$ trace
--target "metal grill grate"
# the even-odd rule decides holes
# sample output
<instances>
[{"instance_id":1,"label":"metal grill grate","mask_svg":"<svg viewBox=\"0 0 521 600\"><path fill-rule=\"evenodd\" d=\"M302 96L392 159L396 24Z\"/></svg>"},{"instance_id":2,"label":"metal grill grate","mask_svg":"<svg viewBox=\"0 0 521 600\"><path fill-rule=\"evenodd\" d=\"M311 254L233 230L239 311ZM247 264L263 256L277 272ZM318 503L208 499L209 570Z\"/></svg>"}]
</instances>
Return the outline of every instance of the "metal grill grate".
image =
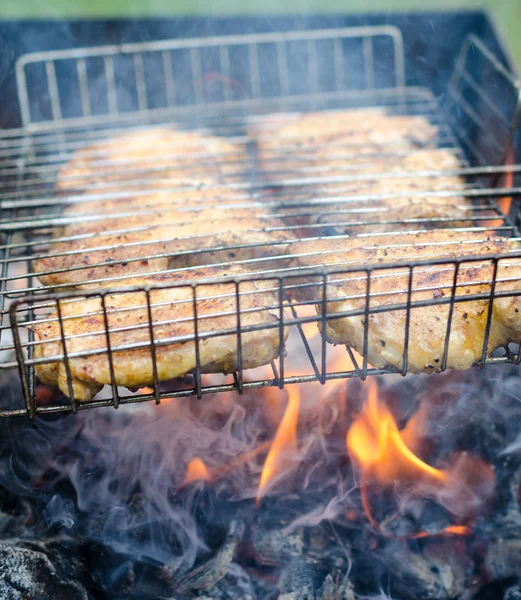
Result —
<instances>
[{"instance_id":1,"label":"metal grill grate","mask_svg":"<svg viewBox=\"0 0 521 600\"><path fill-rule=\"evenodd\" d=\"M328 226L336 228L330 240L348 238L337 230L342 227L371 247L383 231L390 235L442 228L458 231L464 246L478 232L521 239L519 230L501 208L505 196L517 200L521 192L516 180L521 170L510 158L519 112L517 82L474 36L464 46L446 96L440 104L427 89L405 86L403 46L398 29L378 27L175 41L35 54L22 58L17 66L24 129L7 133L0 141L0 200L2 208L1 350L3 359L0 370L19 369L26 407L8 407L0 413L5 416L65 411L174 397L329 379L407 371L411 309L423 306L450 306L440 369L446 367L453 313L458 303L485 299L489 301L480 362L519 362L521 354L514 346L487 357L494 299L521 296L504 265L515 271L521 252L486 256L444 254L442 244L419 260L364 267L344 260L314 267L296 266L287 250L292 242L321 239ZM199 234L200 248L178 251L177 256L196 257L196 266L160 268L155 274L177 274L176 283L146 286L133 284L136 274L87 278L82 283L103 285L103 290L71 291L68 283L42 285L32 273L34 259L95 255L101 248L114 249L113 237L147 228L138 223L128 227L127 220L147 214L146 197L157 192L150 186L164 170L180 176L162 191L193 194L201 186L180 181L191 165L218 165L223 173L220 181L202 186L219 192L221 200L218 210L223 219L233 219L235 210L250 211L256 225L242 230L245 236L284 232L284 239L207 244L208 234ZM385 167L389 160L407 157L414 151L393 146L367 154L367 162L357 162L357 144L343 144L327 157L336 167L317 167L312 155L295 149L290 142L259 156L250 133L251 125L263 125L266 113L280 121L298 119L301 112L361 108L382 107L391 114L424 116L439 129L437 145L458 158L460 167L447 170L391 170ZM327 339L308 323L326 323L342 317L365 316L406 310L404 350L400 367L372 368L368 356L368 324L364 329L363 352L346 349L346 368L330 370L327 360ZM172 161L114 164L102 154L105 141L128 130L179 122L184 129L223 137L239 151L230 156L197 150L179 161L172 146ZM399 182L413 178L434 183L406 194L412 198L472 199L472 213L464 217L401 218L395 212L360 221L349 205L355 202L356 212L374 210L375 202L398 199L404 192L364 191L364 182ZM226 253L226 260L211 261L211 268L241 268L240 274L210 278L204 286L231 284L224 295L235 298L235 308L222 316L234 319L232 326L213 330L204 327L192 274L206 267L211 252ZM106 305L112 286L120 288L127 283L140 298L149 318L130 329L148 332L148 340L114 344L106 326L118 309ZM155 340L154 289L182 289L190 296L177 301L192 306L191 332ZM106 220L108 215L95 206L100 200L133 199L138 193L144 206L127 205L112 214L103 235L109 243L84 250L55 251L55 243L81 240L59 234L61 226ZM93 355L107 356L112 385L106 397L79 403L75 398L69 361ZM153 388L132 393L116 385L114 361L119 352L147 348L153 363ZM175 386L160 381L155 353L175 342L194 342L194 376ZM99 141L97 180L75 190L75 176L69 177L69 191L53 192L58 172L75 150ZM106 344L93 351L60 350L51 356L35 356L35 349L41 344L26 327L55 320L60 324L57 342L102 335ZM199 352L206 340L230 334L236 343L237 367L230 377L202 374ZM49 406L37 406L35 399L35 366L63 360L71 399L62 396ZM242 357L244 336L271 328L277 333L280 356L267 368L245 370ZM77 334L65 334L67 305L85 297L99 299L104 328ZM330 286L353 276L364 280L363 305L347 311L327 312L335 298ZM308 363L307 374L289 375L285 372L284 327L297 331ZM262 307L281 317L270 325L245 323L257 308L240 309L253 293L248 284L262 281L271 300ZM415 298L414 278L427 270L451 273L450 295L436 297L447 285L434 284L421 289L434 294L429 300ZM146 241L119 243L134 251L124 262L150 261L170 257ZM395 303L379 307L374 284L393 268ZM478 265L483 275L466 296L459 296L460 276ZM505 89L505 106L499 106L488 97L482 73ZM466 185L453 189L435 185L441 177L465 177ZM203 197L186 210L187 227L207 205ZM230 255L255 248L254 256L243 259ZM63 214L63 208L81 203L81 212ZM125 180L125 189L110 177L116 173ZM124 86L115 77L124 63ZM78 282L87 267L77 262ZM111 266L112 262L91 262L89 267ZM299 291L319 290L311 300ZM320 315L309 308L317 302L323 309ZM297 85L290 75L296 71L301 75ZM320 212L320 223L306 220ZM367 233L368 226L377 227L380 233ZM382 171L370 167L383 163Z\"/></svg>"}]
</instances>

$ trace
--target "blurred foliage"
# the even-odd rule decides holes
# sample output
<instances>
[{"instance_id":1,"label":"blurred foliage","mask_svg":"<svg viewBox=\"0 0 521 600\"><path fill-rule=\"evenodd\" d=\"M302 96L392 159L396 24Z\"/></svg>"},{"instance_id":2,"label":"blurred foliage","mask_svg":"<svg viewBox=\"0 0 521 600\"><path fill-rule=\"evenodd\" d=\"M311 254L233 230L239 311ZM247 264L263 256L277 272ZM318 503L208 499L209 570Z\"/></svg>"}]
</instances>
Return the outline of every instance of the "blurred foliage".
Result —
<instances>
[{"instance_id":1,"label":"blurred foliage","mask_svg":"<svg viewBox=\"0 0 521 600\"><path fill-rule=\"evenodd\" d=\"M521 25L521 0L373 0L369 2L365 0L298 0L290 3L273 0L254 1L250 0L0 0L0 18L93 18L100 17L188 15L195 16L257 14L262 15L288 13L303 13L308 12L337 14L370 11L374 12L391 11L424 10L484 9L489 11L506 39L510 50L517 63L521 67L521 37L518 32Z\"/></svg>"}]
</instances>

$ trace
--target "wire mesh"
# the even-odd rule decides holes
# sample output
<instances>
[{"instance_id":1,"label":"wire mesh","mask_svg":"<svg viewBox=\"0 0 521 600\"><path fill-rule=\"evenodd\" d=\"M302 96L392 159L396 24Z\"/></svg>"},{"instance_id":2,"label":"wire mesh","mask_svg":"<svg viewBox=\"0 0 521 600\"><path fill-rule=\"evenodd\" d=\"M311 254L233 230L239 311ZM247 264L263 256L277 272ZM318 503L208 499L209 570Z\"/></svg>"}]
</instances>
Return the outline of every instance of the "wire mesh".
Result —
<instances>
[{"instance_id":1,"label":"wire mesh","mask_svg":"<svg viewBox=\"0 0 521 600\"><path fill-rule=\"evenodd\" d=\"M378 27L171 41L34 54L20 59L17 68L24 129L7 133L0 141L1 259L1 370L18 369L25 404L0 411L3 416L66 411L180 397L296 383L418 370L415 316L430 307L441 315L438 356L427 372L454 367L451 333L468 337L476 363L520 361L516 326L497 345L505 348L492 354L489 345L499 336L495 310L515 321L521 234L504 207L517 202L521 189L516 183L521 166L509 161L519 114L517 82L475 38L466 41L445 98L439 103L427 89L405 86L403 44L398 29ZM332 147L326 142L300 147L290 138L272 144L272 129L297 123L307 111L329 114L368 107L423 120L437 129L435 139L424 139L417 148L389 143L360 152L360 144L345 139ZM170 141L160 159L142 156L115 161L110 155L111 141L131 130L147 134L154 125L170 127L174 123L184 131L225 141L225 149ZM295 244L341 244L356 238L356 250L367 252L391 242L395 235L401 254L398 259L370 265L325 248L297 250ZM381 365L374 347L374 319L399 316L397 359ZM344 366L332 368L327 359L328 342L338 342L338 329L354 320L360 339L347 347ZM308 373L288 374L284 358L288 330L301 338ZM410 215L398 208L405 191L410 204L449 203L449 214ZM477 70L499 77L512 104L497 106ZM455 233L460 244L456 252L450 240L431 242L416 256L416 236L439 231ZM37 386L47 378L60 382L61 392L47 406L37 402ZM427 163L406 167L420 150L443 149L448 166ZM95 166L95 178L62 169L79 151ZM155 235L165 218L158 192L179 215L174 229ZM481 327L462 331L459 316L477 310ZM212 220L228 224L219 238L208 224L207 210L212 209ZM509 244L482 250L492 236L509 237ZM122 88L117 79L122 63L127 84ZM142 367L148 373L140 378L132 372ZM151 102L154 95L163 97L158 107ZM204 169L219 177L200 177Z\"/></svg>"}]
</instances>

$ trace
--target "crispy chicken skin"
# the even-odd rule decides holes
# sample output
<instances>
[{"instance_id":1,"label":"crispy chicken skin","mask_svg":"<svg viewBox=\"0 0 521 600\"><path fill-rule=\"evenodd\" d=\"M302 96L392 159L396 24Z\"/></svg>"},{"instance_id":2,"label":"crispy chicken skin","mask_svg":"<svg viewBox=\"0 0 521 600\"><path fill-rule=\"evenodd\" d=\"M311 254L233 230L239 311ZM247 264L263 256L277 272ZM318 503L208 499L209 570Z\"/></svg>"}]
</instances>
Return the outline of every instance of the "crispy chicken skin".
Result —
<instances>
[{"instance_id":1,"label":"crispy chicken skin","mask_svg":"<svg viewBox=\"0 0 521 600\"><path fill-rule=\"evenodd\" d=\"M495 292L521 293L521 259L508 258L508 252L521 252L521 243L504 238L490 238L483 232L433 231L389 236L377 235L364 238L330 239L295 243L290 248L291 259L300 266L321 266L326 270L372 266L408 261L455 259L468 255L506 255L499 263ZM435 306L412 306L410 313L407 371L412 372L434 372L442 369L450 306L446 301L451 298L455 269L454 264L414 267L411 291L411 303L438 302ZM482 293L483 298L456 302L452 313L446 368L465 369L481 359L484 344L493 269L491 261L465 262L460 266L457 279L456 298ZM365 271L329 275L327 287L327 311L326 336L330 342L350 346L363 354L367 277ZM399 309L369 314L367 345L368 362L376 368L391 366L403 369L407 310ZM491 327L487 348L487 355L500 346L519 341L521 337L521 298L514 296L494 298L492 305ZM370 308L407 304L409 272L405 266L391 269L374 269L370 278ZM317 300L317 312L322 315L321 288L318 281L311 278L308 292Z\"/></svg>"},{"instance_id":2,"label":"crispy chicken skin","mask_svg":"<svg viewBox=\"0 0 521 600\"><path fill-rule=\"evenodd\" d=\"M214 208L186 211L157 206L132 213L132 209L110 217L67 226L58 232L59 237L51 244L49 254L34 261L33 267L42 283L50 286L64 284L75 286L91 285L101 279L110 278L109 285L117 285L117 278L200 264L211 264L255 258L276 256L285 252L285 245L274 243L290 238L282 222L272 217L260 208L238 208L233 210ZM219 247L248 246L218 251Z\"/></svg>"},{"instance_id":3,"label":"crispy chicken skin","mask_svg":"<svg viewBox=\"0 0 521 600\"><path fill-rule=\"evenodd\" d=\"M94 184L103 185L111 182L111 189L120 182L122 189L134 180L144 179L146 187L150 178L172 177L199 179L209 178L217 180L224 176L242 171L249 156L242 144L235 144L221 137L203 135L190 131L178 131L172 128L156 127L122 134L75 151L70 159L58 172L56 190L60 191L84 189Z\"/></svg>"},{"instance_id":4,"label":"crispy chicken skin","mask_svg":"<svg viewBox=\"0 0 521 600\"><path fill-rule=\"evenodd\" d=\"M197 282L197 329L199 337L211 332L224 332L221 336L202 338L199 343L201 373L229 373L237 368L237 334L226 330L235 331L237 326L237 310L235 284L229 283L230 279L244 272L236 267L225 270L217 268L193 270L148 278L149 286L186 283L183 287L164 287L150 290L150 297L157 369L159 381L177 378L196 370L196 351L194 337L193 283ZM77 400L84 401L93 398L103 385L111 383L105 328L101 299L97 297L62 300L60 304L74 395ZM139 292L107 293L105 300L112 353L115 383L120 386L132 388L154 384L154 378L146 293ZM241 348L242 364L245 369L264 365L278 357L280 344L279 333L278 287L275 281L249 281L240 284ZM32 327L38 342L33 355L37 358L52 357L63 352L56 311L49 318ZM69 396L66 368L62 360L38 365L35 369L41 382L57 386ZM142 344L142 348L117 350L121 345ZM209 279L226 278L226 282L204 284ZM250 331L244 330L253 326L264 326L269 328ZM130 281L129 285L142 285L142 280ZM82 353L79 358L72 353ZM288 333L285 329L284 341Z\"/></svg>"}]
</instances>

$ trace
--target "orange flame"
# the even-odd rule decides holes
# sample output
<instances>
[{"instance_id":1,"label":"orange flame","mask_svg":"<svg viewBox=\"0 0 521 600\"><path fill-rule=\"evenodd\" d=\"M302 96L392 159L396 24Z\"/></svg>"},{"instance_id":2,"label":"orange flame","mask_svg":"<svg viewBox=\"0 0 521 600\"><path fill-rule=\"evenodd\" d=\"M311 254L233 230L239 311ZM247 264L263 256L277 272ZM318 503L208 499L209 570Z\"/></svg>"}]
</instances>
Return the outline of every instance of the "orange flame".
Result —
<instances>
[{"instance_id":1,"label":"orange flame","mask_svg":"<svg viewBox=\"0 0 521 600\"><path fill-rule=\"evenodd\" d=\"M368 383L368 396L365 409L355 421L349 430L346 439L348 449L357 461L365 475L372 475L382 486L392 486L397 480L404 481L415 481L426 480L436 486L445 481L446 476L444 472L434 468L420 460L406 445L392 415L385 405L378 400L376 381L370 379Z\"/></svg>"},{"instance_id":2,"label":"orange flame","mask_svg":"<svg viewBox=\"0 0 521 600\"><path fill-rule=\"evenodd\" d=\"M512 202L512 196L505 196L498 198L497 203L498 207L503 214L508 216ZM514 176L513 171L506 171L503 186L505 188L512 188L514 185ZM493 219L484 221L484 226L494 228L503 225L503 220L499 219ZM508 154L505 162L505 166L510 166L515 164L515 158L514 151L512 148Z\"/></svg>"},{"instance_id":3,"label":"orange flame","mask_svg":"<svg viewBox=\"0 0 521 600\"><path fill-rule=\"evenodd\" d=\"M154 389L149 387L142 387L137 390L137 393L144 395L148 394L152 394L154 393Z\"/></svg>"},{"instance_id":4,"label":"orange flame","mask_svg":"<svg viewBox=\"0 0 521 600\"><path fill-rule=\"evenodd\" d=\"M400 431L391 413L385 404L379 400L376 381L370 380L368 384L368 394L363 410L353 423L346 436L347 449L361 470L361 494L363 507L372 525L379 530L379 525L373 515L369 497L368 484L377 484L383 489L410 488L415 494L433 498L444 505L452 514L467 519L475 514L476 510L492 495L495 483L494 469L482 461L465 453L455 454L449 467L445 469L438 469L422 461L411 449L419 446L420 435L418 429L427 417L423 409L418 412L405 428Z\"/></svg>"},{"instance_id":5,"label":"orange flame","mask_svg":"<svg viewBox=\"0 0 521 600\"><path fill-rule=\"evenodd\" d=\"M512 202L512 197L510 196L499 198L498 203L499 207L503 214L508 215ZM508 171L505 176L504 188L512 188L514 183L513 178L513 171ZM515 150L511 149L507 157L505 165L506 166L514 165L515 161L514 155L514 151Z\"/></svg>"},{"instance_id":6,"label":"orange flame","mask_svg":"<svg viewBox=\"0 0 521 600\"><path fill-rule=\"evenodd\" d=\"M300 389L298 385L291 385L286 388L288 392L288 403L284 414L277 430L263 467L256 499L257 504L265 494L269 485L274 479L282 476L290 470L295 460L297 453L297 428L300 409Z\"/></svg>"},{"instance_id":7,"label":"orange flame","mask_svg":"<svg viewBox=\"0 0 521 600\"><path fill-rule=\"evenodd\" d=\"M198 457L194 457L188 463L185 476L181 485L181 487L185 486L196 481L210 481L210 476L209 472L203 461Z\"/></svg>"},{"instance_id":8,"label":"orange flame","mask_svg":"<svg viewBox=\"0 0 521 600\"><path fill-rule=\"evenodd\" d=\"M316 310L313 305L301 305L297 307L298 317L299 319L308 318L312 318L316 320L308 322L301 323L301 327L304 333L307 340L309 341L321 333L318 328L318 319Z\"/></svg>"}]
</instances>

